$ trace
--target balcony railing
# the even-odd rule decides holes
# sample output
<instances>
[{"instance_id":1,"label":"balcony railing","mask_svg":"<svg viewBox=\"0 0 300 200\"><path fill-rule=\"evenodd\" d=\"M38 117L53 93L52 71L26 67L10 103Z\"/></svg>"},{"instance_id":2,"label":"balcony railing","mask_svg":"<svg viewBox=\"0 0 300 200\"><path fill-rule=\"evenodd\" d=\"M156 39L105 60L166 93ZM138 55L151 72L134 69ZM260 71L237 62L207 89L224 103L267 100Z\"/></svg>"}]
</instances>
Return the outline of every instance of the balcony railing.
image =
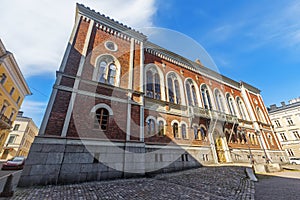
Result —
<instances>
[{"instance_id":1,"label":"balcony railing","mask_svg":"<svg viewBox=\"0 0 300 200\"><path fill-rule=\"evenodd\" d=\"M12 121L3 114L0 114L0 128L3 129L10 129L12 124Z\"/></svg>"},{"instance_id":2,"label":"balcony railing","mask_svg":"<svg viewBox=\"0 0 300 200\"><path fill-rule=\"evenodd\" d=\"M198 117L210 118L221 121L226 121L232 123L238 123L238 119L237 116L235 116L223 113L218 111L205 109L203 108L195 107L191 107L191 110L194 115Z\"/></svg>"}]
</instances>

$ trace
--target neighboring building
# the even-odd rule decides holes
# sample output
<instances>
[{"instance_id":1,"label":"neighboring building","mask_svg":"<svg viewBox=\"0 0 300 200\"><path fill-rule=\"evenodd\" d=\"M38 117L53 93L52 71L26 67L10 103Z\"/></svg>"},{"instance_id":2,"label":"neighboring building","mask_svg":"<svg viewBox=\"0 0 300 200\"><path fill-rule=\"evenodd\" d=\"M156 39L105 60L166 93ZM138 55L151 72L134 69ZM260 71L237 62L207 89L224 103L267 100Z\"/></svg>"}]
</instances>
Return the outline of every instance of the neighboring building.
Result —
<instances>
[{"instance_id":1,"label":"neighboring building","mask_svg":"<svg viewBox=\"0 0 300 200\"><path fill-rule=\"evenodd\" d=\"M33 143L35 137L38 133L38 129L37 127L31 118L25 117L23 116L23 112L19 111L17 116L13 124L13 126L12 130L9 134L4 146L4 150L0 158L6 160L10 159L16 156L22 156L27 157L32 143Z\"/></svg>"},{"instance_id":2,"label":"neighboring building","mask_svg":"<svg viewBox=\"0 0 300 200\"><path fill-rule=\"evenodd\" d=\"M3 152L3 146L5 141L6 141L11 128L12 128L12 124L15 119L23 101L26 95L31 94L30 90L20 70L12 53L6 50L0 38L0 154L4 153Z\"/></svg>"},{"instance_id":3,"label":"neighboring building","mask_svg":"<svg viewBox=\"0 0 300 200\"><path fill-rule=\"evenodd\" d=\"M146 36L124 25L81 5L77 5L75 25L65 53L39 133L33 144L20 180L20 186L39 184L67 183L144 175L148 173L165 172L200 166L204 164L215 163L250 162L252 155L257 163L264 163L270 159L274 162L287 161L272 127L268 113L258 89L243 82L237 82L205 67L199 62L193 62L148 41Z\"/></svg>"},{"instance_id":4,"label":"neighboring building","mask_svg":"<svg viewBox=\"0 0 300 200\"><path fill-rule=\"evenodd\" d=\"M275 103L275 105L271 105L269 109L269 114L272 122L274 126L275 131L278 137L283 149L286 151L289 157L299 157L300 159L300 97L289 101L289 104L285 104L285 102L281 102L281 106L277 107Z\"/></svg>"}]
</instances>

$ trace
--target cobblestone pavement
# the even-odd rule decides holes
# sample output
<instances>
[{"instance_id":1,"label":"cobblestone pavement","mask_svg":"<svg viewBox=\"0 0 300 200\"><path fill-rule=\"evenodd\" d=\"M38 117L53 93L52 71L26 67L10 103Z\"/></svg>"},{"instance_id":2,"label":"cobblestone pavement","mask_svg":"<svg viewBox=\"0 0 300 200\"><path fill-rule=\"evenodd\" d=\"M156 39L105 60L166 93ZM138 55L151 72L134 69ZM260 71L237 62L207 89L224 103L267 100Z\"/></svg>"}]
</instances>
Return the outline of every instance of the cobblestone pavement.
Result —
<instances>
[{"instance_id":1,"label":"cobblestone pavement","mask_svg":"<svg viewBox=\"0 0 300 200\"><path fill-rule=\"evenodd\" d=\"M54 200L63 199L134 199L213 199L217 200L228 199L254 199L254 183L247 179L244 171L246 167L221 166L223 167L206 167L173 173L161 174L150 178L128 179L114 180L110 181L92 182L78 184L54 186L35 187L27 188L17 188L14 195L11 199L23 200L46 199L56 199Z\"/></svg>"}]
</instances>

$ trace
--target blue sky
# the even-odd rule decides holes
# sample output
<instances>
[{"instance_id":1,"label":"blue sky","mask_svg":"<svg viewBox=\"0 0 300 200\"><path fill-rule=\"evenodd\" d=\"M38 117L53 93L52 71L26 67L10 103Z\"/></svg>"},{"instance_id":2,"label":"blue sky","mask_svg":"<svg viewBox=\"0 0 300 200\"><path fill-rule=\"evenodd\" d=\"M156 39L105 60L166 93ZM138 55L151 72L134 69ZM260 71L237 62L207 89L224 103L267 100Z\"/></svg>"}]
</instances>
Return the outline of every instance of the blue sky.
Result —
<instances>
[{"instance_id":1,"label":"blue sky","mask_svg":"<svg viewBox=\"0 0 300 200\"><path fill-rule=\"evenodd\" d=\"M189 37L200 44L210 55L216 64L219 72L237 81L242 80L260 89L266 106L288 100L299 96L300 82L299 76L300 68L300 1L261 0L253 1L239 0L241 1L225 0L206 1L200 0L167 0L163 1L153 0L142 1L138 0L103 0L99 1L87 0L71 0L67 1L51 0L1 0L1 7L5 9L0 12L0 26L5 28L0 29L0 37L7 49L13 53L34 95L27 97L22 107L26 116L32 117L39 127L55 80L55 72L59 67L69 37L74 23L75 3L79 2L109 16L135 28L148 27L161 27L179 32Z\"/></svg>"}]
</instances>

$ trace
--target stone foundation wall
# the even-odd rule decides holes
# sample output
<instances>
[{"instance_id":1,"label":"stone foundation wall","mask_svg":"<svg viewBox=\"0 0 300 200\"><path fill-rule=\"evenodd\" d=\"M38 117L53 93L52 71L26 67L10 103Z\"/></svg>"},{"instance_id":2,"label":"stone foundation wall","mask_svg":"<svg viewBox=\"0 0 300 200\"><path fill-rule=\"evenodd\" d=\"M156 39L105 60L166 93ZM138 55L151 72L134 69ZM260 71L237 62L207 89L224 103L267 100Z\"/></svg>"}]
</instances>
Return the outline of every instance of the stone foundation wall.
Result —
<instances>
[{"instance_id":1,"label":"stone foundation wall","mask_svg":"<svg viewBox=\"0 0 300 200\"><path fill-rule=\"evenodd\" d=\"M213 163L213 161L210 149L201 147L197 148L187 147L185 149L179 146L161 146L157 145L153 146L142 143L137 143L127 142L129 143L118 142L100 141L71 139L51 138L37 137L33 143L18 186L25 187L35 185L62 184L75 183L89 181L103 180L119 178L124 178L140 176L144 176L147 174L176 171L190 168L199 167L203 164Z\"/></svg>"}]
</instances>

